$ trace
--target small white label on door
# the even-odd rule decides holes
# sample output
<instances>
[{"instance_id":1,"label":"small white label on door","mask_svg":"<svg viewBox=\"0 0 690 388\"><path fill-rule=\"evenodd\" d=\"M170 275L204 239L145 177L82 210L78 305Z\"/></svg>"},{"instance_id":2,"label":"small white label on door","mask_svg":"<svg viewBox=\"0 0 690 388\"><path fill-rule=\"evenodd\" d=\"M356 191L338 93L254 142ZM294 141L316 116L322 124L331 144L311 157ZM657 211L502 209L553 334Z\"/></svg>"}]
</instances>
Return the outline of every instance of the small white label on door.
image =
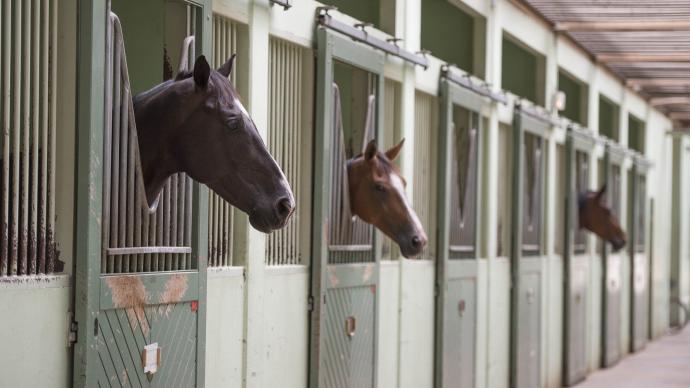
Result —
<instances>
[{"instance_id":1,"label":"small white label on door","mask_svg":"<svg viewBox=\"0 0 690 388\"><path fill-rule=\"evenodd\" d=\"M156 373L160 363L161 349L158 345L158 343L153 343L145 346L142 357L142 361L145 373L152 374Z\"/></svg>"}]
</instances>

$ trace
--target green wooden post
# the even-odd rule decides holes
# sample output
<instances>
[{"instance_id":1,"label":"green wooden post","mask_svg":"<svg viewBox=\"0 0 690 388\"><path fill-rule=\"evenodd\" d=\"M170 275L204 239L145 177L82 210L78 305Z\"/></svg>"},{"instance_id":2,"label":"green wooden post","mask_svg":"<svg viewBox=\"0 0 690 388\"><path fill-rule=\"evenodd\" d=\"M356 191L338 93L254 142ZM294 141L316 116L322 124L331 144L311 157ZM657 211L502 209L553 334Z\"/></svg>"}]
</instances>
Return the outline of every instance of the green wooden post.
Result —
<instances>
[{"instance_id":1,"label":"green wooden post","mask_svg":"<svg viewBox=\"0 0 690 388\"><path fill-rule=\"evenodd\" d=\"M568 127L566 137L566 141L565 156L566 160L565 167L565 203L564 222L563 251L564 271L563 276L564 282L563 305L563 347L564 351L562 360L563 378L564 383L569 381L571 372L570 367L571 356L570 347L570 336L571 322L569 318L570 302L570 291L572 286L571 277L571 264L573 253L573 247L575 222L575 216L573 204L576 199L574 176L575 162L575 148L572 128Z\"/></svg>"},{"instance_id":2,"label":"green wooden post","mask_svg":"<svg viewBox=\"0 0 690 388\"><path fill-rule=\"evenodd\" d=\"M106 0L79 1L78 10L78 47L77 154L76 205L74 243L76 256L75 289L75 319L78 325L77 341L74 351L74 367L73 384L76 388L97 386L96 368L90 366L98 362L98 351L96 343L96 321L98 317L99 305L98 298L100 267L89 263L99 261L102 253L101 238L103 131L104 115L104 80L106 25Z\"/></svg>"}]
</instances>

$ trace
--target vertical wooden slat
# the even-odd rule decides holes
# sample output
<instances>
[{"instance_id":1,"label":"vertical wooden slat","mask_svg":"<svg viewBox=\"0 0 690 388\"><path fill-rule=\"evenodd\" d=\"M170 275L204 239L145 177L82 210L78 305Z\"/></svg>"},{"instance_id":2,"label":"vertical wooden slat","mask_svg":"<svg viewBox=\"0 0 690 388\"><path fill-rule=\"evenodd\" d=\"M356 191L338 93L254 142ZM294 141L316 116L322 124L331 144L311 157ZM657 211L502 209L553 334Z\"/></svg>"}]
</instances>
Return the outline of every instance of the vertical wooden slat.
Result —
<instances>
[{"instance_id":1,"label":"vertical wooden slat","mask_svg":"<svg viewBox=\"0 0 690 388\"><path fill-rule=\"evenodd\" d=\"M12 2L2 2L3 13L2 16L3 20L2 31L2 61L3 65L2 72L2 103L3 107L2 118L3 127L2 140L2 206L0 232L0 276L4 276L8 275L9 221L9 208L10 196L9 192L10 158L11 104L13 97L11 87L11 46L12 38L11 34L12 18Z\"/></svg>"}]
</instances>

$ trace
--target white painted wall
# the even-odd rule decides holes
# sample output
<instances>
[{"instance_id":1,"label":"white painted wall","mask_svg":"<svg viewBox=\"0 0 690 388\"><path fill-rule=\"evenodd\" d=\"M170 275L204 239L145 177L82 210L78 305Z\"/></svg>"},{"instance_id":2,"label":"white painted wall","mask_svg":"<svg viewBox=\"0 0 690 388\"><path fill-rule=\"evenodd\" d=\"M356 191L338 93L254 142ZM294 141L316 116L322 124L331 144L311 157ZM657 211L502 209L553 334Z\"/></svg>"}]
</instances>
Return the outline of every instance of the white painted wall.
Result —
<instances>
[{"instance_id":1,"label":"white painted wall","mask_svg":"<svg viewBox=\"0 0 690 388\"><path fill-rule=\"evenodd\" d=\"M71 350L68 344L70 293L70 277L66 275L41 277L18 277L0 280L0 336L2 347L0 354L0 387L24 388L43 387L71 387Z\"/></svg>"}]
</instances>

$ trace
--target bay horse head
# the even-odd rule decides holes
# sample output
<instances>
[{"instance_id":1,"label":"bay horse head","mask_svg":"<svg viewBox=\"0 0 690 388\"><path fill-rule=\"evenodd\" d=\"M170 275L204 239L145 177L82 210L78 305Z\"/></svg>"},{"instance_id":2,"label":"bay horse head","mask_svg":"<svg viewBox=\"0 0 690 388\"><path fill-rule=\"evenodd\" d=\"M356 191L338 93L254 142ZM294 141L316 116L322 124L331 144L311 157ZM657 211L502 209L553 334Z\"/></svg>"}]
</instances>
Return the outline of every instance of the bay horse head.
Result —
<instances>
[{"instance_id":1,"label":"bay horse head","mask_svg":"<svg viewBox=\"0 0 690 388\"><path fill-rule=\"evenodd\" d=\"M617 218L605 202L606 184L598 191L589 191L583 192L578 194L579 224L580 228L584 228L592 232L604 240L612 244L614 252L618 251L624 247L626 243L626 234L622 229Z\"/></svg>"},{"instance_id":2,"label":"bay horse head","mask_svg":"<svg viewBox=\"0 0 690 388\"><path fill-rule=\"evenodd\" d=\"M284 174L268 151L253 121L243 106L235 89L228 78L232 70L235 54L217 70L211 69L204 56L198 57L191 72L181 73L176 77L134 97L134 106L146 196L149 208L155 208L158 197L168 177L174 173L183 172L214 190L222 198L248 215L251 226L265 233L284 227L295 209L293 194Z\"/></svg>"},{"instance_id":3,"label":"bay horse head","mask_svg":"<svg viewBox=\"0 0 690 388\"><path fill-rule=\"evenodd\" d=\"M375 140L371 140L367 145L363 154L348 160L347 165L351 211L362 220L375 226L399 245L402 255L409 258L419 255L427 243L427 236L416 214L412 208L405 193L406 182L392 162L398 155L403 145L404 140L384 153L379 151Z\"/></svg>"}]
</instances>

